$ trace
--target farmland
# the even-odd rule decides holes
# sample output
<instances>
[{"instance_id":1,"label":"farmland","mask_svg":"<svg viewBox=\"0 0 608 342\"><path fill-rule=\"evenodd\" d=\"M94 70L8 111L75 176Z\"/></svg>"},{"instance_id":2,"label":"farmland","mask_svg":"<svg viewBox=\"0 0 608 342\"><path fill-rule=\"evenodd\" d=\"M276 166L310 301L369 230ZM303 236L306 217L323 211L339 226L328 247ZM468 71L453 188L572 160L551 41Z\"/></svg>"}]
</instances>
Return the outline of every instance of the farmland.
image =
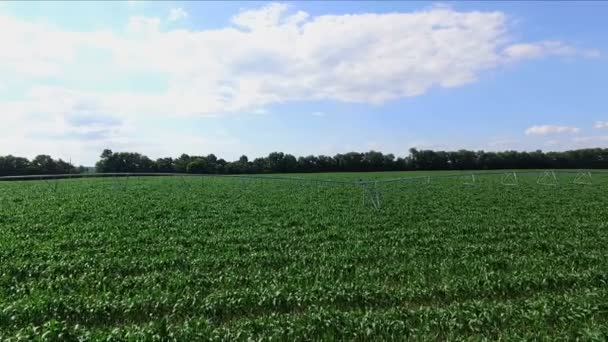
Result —
<instances>
[{"instance_id":1,"label":"farmland","mask_svg":"<svg viewBox=\"0 0 608 342\"><path fill-rule=\"evenodd\" d=\"M352 184L218 177L150 177L73 179L45 181L0 182L0 340L79 340L202 340L278 339L285 340L343 339L358 340L487 338L492 339L607 339L608 330L608 174L593 174L593 184L572 184L573 174L557 174L558 185L536 184L538 174L521 175L516 186L503 185L499 175L479 176L472 185L457 177L378 184L381 204L377 209L365 203L362 187ZM385 179L403 176L435 176L442 173L303 174L311 179Z\"/></svg>"}]
</instances>

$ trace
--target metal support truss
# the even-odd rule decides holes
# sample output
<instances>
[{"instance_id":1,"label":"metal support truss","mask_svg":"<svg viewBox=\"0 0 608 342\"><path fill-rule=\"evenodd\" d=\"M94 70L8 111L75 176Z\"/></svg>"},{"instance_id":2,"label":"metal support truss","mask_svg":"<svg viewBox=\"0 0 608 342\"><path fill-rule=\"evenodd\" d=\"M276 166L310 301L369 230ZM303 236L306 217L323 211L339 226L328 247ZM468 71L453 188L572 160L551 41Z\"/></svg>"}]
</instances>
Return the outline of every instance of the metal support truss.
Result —
<instances>
[{"instance_id":1,"label":"metal support truss","mask_svg":"<svg viewBox=\"0 0 608 342\"><path fill-rule=\"evenodd\" d=\"M381 209L381 196L380 192L378 188L378 183L376 182L372 183L362 182L360 184L362 187L363 192L362 196L362 200L364 207L368 202L375 209Z\"/></svg>"},{"instance_id":2,"label":"metal support truss","mask_svg":"<svg viewBox=\"0 0 608 342\"><path fill-rule=\"evenodd\" d=\"M517 186L518 184L518 182L517 173L513 172L508 172L510 173L505 173L501 178L501 184L507 186Z\"/></svg>"},{"instance_id":3,"label":"metal support truss","mask_svg":"<svg viewBox=\"0 0 608 342\"><path fill-rule=\"evenodd\" d=\"M588 185L589 185L593 184L591 172L587 171L579 171L576 175L573 181L573 184Z\"/></svg>"},{"instance_id":4,"label":"metal support truss","mask_svg":"<svg viewBox=\"0 0 608 342\"><path fill-rule=\"evenodd\" d=\"M552 170L546 170L542 172L542 173L537 179L536 183L542 185L552 186L556 186L558 185L558 181L556 177L555 172Z\"/></svg>"}]
</instances>

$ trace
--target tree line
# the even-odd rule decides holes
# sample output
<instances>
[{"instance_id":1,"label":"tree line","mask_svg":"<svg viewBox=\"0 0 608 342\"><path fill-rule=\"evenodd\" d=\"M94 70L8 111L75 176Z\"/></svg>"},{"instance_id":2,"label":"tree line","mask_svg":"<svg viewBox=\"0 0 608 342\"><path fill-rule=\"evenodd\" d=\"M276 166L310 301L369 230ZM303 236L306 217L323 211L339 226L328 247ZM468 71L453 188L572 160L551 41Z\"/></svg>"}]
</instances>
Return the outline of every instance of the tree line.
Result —
<instances>
[{"instance_id":1,"label":"tree line","mask_svg":"<svg viewBox=\"0 0 608 342\"><path fill-rule=\"evenodd\" d=\"M26 158L9 155L7 156L0 156L0 176L42 175L80 173L84 171L84 167L76 167L70 163L60 159L56 160L47 155L39 155L30 161Z\"/></svg>"},{"instance_id":2,"label":"tree line","mask_svg":"<svg viewBox=\"0 0 608 342\"><path fill-rule=\"evenodd\" d=\"M138 153L119 152L115 153L110 150L105 150L96 166L97 172L150 172L173 173L210 174L287 173L335 172L401 171L414 170L464 170L570 168L608 168L608 149L597 148L573 150L562 152L543 152L539 150L532 152L505 151L499 152L471 151L467 150L449 151L420 150L411 148L407 157L396 157L392 154L385 154L376 151L362 152L352 152L330 156L325 155L298 157L280 152L274 152L265 157L256 158L252 160L243 155L238 160L229 162L212 154L204 156L192 156L184 154L177 158L161 158L154 160Z\"/></svg>"},{"instance_id":3,"label":"tree line","mask_svg":"<svg viewBox=\"0 0 608 342\"><path fill-rule=\"evenodd\" d=\"M420 170L465 170L569 168L576 169L608 168L608 149L596 148L575 150L560 152L543 152L539 150L532 152L509 151L499 152L471 151L467 150L447 151L419 150L412 147L407 157L396 157L392 154L385 154L376 151L362 152L352 152L330 156L325 155L298 157L280 152L274 152L265 157L256 158L252 160L243 155L238 160L229 162L212 154L197 156L183 154L177 158L166 157L154 160L139 153L104 150L95 166L97 172L104 173L136 172L145 173L236 174L279 173L346 172L395 171ZM83 173L87 170L83 166L77 167L60 159L56 160L47 155L39 155L30 161L26 158L11 156L0 156L0 176Z\"/></svg>"}]
</instances>

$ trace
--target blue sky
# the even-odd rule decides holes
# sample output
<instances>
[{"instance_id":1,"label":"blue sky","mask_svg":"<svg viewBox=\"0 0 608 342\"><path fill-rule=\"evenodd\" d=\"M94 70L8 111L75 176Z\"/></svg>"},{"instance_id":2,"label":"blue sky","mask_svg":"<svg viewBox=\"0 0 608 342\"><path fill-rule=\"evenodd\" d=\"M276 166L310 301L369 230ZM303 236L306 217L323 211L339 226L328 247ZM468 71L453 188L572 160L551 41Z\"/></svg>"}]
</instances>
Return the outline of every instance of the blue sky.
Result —
<instances>
[{"instance_id":1,"label":"blue sky","mask_svg":"<svg viewBox=\"0 0 608 342\"><path fill-rule=\"evenodd\" d=\"M427 2L161 2L131 1L117 2L0 2L0 116L0 153L32 157L43 152L84 165L94 164L103 148L141 152L153 157L212 153L231 161L243 154L255 157L278 151L300 155L376 150L404 156L410 147L439 149L530 150L560 150L589 147L608 147L608 111L605 92L608 75L608 24L608 2L451 2L446 4Z\"/></svg>"}]
</instances>

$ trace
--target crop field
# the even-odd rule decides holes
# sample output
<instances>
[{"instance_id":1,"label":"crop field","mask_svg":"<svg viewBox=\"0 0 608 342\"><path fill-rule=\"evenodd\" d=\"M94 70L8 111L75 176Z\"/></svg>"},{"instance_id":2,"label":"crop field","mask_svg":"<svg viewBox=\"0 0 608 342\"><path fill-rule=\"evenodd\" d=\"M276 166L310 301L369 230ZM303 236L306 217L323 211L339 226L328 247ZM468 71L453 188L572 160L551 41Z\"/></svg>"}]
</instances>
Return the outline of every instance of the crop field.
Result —
<instances>
[{"instance_id":1,"label":"crop field","mask_svg":"<svg viewBox=\"0 0 608 342\"><path fill-rule=\"evenodd\" d=\"M0 340L139 340L349 340L558 339L607 340L608 334L608 174L594 173L590 184L572 184L575 174L558 173L549 183L537 184L538 174L519 174L516 183L505 182L500 175L423 179L445 173L407 173L300 175L312 179L354 180L422 176L412 181L378 183L367 187L352 183L211 177L132 177L0 182Z\"/></svg>"}]
</instances>

